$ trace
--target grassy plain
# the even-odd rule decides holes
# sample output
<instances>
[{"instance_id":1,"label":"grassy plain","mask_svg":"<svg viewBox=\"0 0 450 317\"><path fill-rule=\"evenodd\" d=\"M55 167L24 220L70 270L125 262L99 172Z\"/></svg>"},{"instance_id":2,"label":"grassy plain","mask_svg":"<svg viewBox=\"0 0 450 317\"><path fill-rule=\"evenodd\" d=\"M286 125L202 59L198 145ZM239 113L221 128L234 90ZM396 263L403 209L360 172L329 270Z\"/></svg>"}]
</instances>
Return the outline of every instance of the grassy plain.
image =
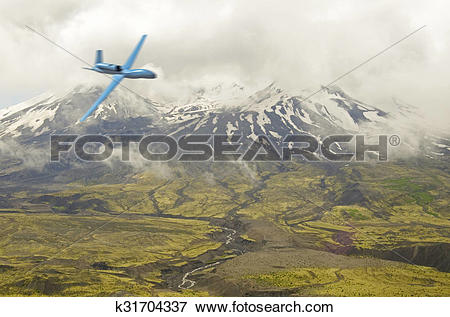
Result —
<instances>
[{"instance_id":1,"label":"grassy plain","mask_svg":"<svg viewBox=\"0 0 450 317\"><path fill-rule=\"evenodd\" d=\"M187 291L177 287L185 273L199 266L238 257L245 253L268 250L271 227L283 233L273 250L285 243L298 250L313 249L346 256L385 257L391 251L400 252L410 262L420 265L386 266L340 269L330 262L327 267L294 268L289 270L281 268L262 274L247 274L245 278L263 289L269 287L294 289L293 294L352 296L380 296L450 295L448 270L448 247L450 243L449 170L430 163L418 165L414 162L336 165L294 162L283 165L265 163L212 165L205 169L192 164L172 166L172 174L164 177L153 171L141 172L126 176L126 181L114 182L114 175L97 180L78 178L72 182L50 190L34 190L25 185L3 190L0 200L0 295L108 296L113 295L205 295L215 291L200 283ZM262 223L267 227L257 236L249 228ZM196 273L199 280L215 272L213 268ZM437 254L432 248L439 247L447 253ZM238 231L230 239L230 229ZM428 267L438 265L441 271ZM406 261L395 257L390 260Z\"/></svg>"}]
</instances>

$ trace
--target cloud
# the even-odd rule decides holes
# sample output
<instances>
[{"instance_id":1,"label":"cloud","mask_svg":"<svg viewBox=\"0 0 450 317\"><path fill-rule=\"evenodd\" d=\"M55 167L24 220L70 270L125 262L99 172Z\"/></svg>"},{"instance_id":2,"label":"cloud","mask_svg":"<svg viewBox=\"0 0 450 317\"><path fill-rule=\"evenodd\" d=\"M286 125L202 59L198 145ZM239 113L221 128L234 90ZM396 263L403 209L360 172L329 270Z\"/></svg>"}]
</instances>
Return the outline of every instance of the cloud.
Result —
<instances>
[{"instance_id":1,"label":"cloud","mask_svg":"<svg viewBox=\"0 0 450 317\"><path fill-rule=\"evenodd\" d=\"M18 161L18 166L19 165L25 168L33 169L38 171L42 171L46 164L49 163L49 157L47 151L41 148L37 148L32 146L25 146L22 144L16 142L12 139L8 139L6 140L0 140L0 157L3 159L10 159Z\"/></svg>"},{"instance_id":2,"label":"cloud","mask_svg":"<svg viewBox=\"0 0 450 317\"><path fill-rule=\"evenodd\" d=\"M22 28L26 24L31 25L85 60L93 62L95 49L104 49L105 60L115 63L123 63L141 35L148 32L149 37L136 62L136 67L152 63L163 75L156 84L139 81L128 81L126 85L145 95L156 89L162 90L182 84L195 85L210 81L238 81L249 87L257 87L275 80L282 86L291 89L314 89L329 82L420 26L427 24L426 28L341 80L338 84L355 97L373 104L389 107L393 96L419 106L438 122L444 123L449 114L448 102L450 95L447 76L450 72L449 45L450 26L442 12L448 11L450 5L444 1L434 1L432 6L422 1L382 1L372 2L350 1L223 1L134 1L131 5L122 1L2 1L0 13L3 23L0 27L0 36L4 49L0 53L3 75L0 80L1 106L12 100L28 97L36 93L62 86L69 87L79 83L106 83L107 79L95 73L82 70L83 64L38 36Z\"/></svg>"}]
</instances>

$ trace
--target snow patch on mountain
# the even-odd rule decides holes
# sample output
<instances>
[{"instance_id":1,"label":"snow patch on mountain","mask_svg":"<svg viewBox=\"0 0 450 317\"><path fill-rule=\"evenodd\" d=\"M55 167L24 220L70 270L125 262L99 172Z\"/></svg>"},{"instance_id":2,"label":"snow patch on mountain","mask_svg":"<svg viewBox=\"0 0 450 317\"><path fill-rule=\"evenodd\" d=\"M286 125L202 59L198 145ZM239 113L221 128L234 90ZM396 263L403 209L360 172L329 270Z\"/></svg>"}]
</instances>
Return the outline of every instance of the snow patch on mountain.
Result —
<instances>
[{"instance_id":1,"label":"snow patch on mountain","mask_svg":"<svg viewBox=\"0 0 450 317\"><path fill-rule=\"evenodd\" d=\"M47 102L49 103L55 101L55 97L53 93L51 92L45 92L24 102L14 105L1 109L0 110L0 120L5 118L13 114L43 102Z\"/></svg>"}]
</instances>

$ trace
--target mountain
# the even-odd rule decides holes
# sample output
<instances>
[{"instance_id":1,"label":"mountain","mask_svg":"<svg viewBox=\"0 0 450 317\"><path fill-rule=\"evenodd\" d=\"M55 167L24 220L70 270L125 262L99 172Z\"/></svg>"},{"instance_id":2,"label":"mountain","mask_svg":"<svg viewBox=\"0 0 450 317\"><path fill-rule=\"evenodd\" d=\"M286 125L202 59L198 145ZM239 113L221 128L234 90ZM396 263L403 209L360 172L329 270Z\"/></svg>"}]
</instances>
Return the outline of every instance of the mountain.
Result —
<instances>
[{"instance_id":1,"label":"mountain","mask_svg":"<svg viewBox=\"0 0 450 317\"><path fill-rule=\"evenodd\" d=\"M160 115L154 104L149 100L123 88L113 91L109 97L97 110L87 123L82 125L77 121L93 103L103 91L104 87L88 87L78 86L70 91L62 93L58 92L47 92L20 104L5 108L0 110L0 137L13 137L22 141L44 137L53 133L76 133L81 131L95 133L110 133L114 131L127 131L130 126L136 131L141 130L147 130L156 122L160 120Z\"/></svg>"},{"instance_id":2,"label":"mountain","mask_svg":"<svg viewBox=\"0 0 450 317\"><path fill-rule=\"evenodd\" d=\"M273 83L265 88L251 95L239 100L221 102L215 101L206 103L204 99L187 104L175 106L172 110L166 113L166 118L172 125L171 134L198 133L239 134L249 138L255 139L257 135L265 134L277 140L281 140L286 134L308 133L318 136L330 133L348 133L361 131L366 125L373 124L383 125L388 119L388 114L381 110L358 101L348 96L339 88L327 88L313 98L305 100L305 96L289 94Z\"/></svg>"},{"instance_id":3,"label":"mountain","mask_svg":"<svg viewBox=\"0 0 450 317\"><path fill-rule=\"evenodd\" d=\"M339 87L323 87L322 91L307 99L309 93L304 91L298 94L291 93L273 83L263 89L252 93L239 84L222 85L194 90L188 97L173 103L164 103L142 97L122 87L117 88L85 123L81 124L77 121L102 92L103 87L89 87L79 86L65 93L45 93L20 104L0 110L0 138L9 138L28 143L48 142L48 136L53 133L103 133L107 134L124 133L166 133L176 137L185 134L235 134L242 135L244 140L257 139L257 135L266 135L276 142L280 142L286 134L308 133L319 138L334 133L402 134L402 140L413 152L420 152L424 147L431 158L450 154L450 141L448 137L433 133L418 132L418 128L409 122L420 122L421 118L414 107L396 100L397 109L396 113L389 113L351 97Z\"/></svg>"}]
</instances>

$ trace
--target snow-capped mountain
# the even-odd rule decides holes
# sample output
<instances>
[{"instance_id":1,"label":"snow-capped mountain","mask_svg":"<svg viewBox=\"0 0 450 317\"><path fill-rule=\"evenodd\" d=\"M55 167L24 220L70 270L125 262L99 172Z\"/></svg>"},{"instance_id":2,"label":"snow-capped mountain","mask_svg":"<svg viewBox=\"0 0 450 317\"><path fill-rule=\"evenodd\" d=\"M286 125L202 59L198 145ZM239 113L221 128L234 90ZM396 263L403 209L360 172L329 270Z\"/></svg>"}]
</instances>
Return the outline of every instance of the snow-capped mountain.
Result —
<instances>
[{"instance_id":1,"label":"snow-capped mountain","mask_svg":"<svg viewBox=\"0 0 450 317\"><path fill-rule=\"evenodd\" d=\"M288 134L308 133L320 138L333 133L364 133L369 131L373 134L395 133L400 119L407 122L408 117L417 116L414 108L406 104L398 102L398 113L389 113L353 98L337 87L328 87L308 99L309 92L290 93L273 83L261 90L250 93L241 85L218 85L208 89L196 89L186 98L174 103L162 104L140 96L122 87L116 89L86 122L80 124L78 120L102 92L103 87L78 87L65 93L47 93L20 104L0 110L0 138L12 138L34 143L48 139L48 135L55 133L78 133L82 132L111 134L120 133L166 133L176 137L185 134L234 134L243 136L243 140L256 139L258 135L266 135L278 143ZM450 153L450 141L445 137L427 134L429 151L433 155L444 155ZM412 149L419 150L417 139L409 141L404 139Z\"/></svg>"},{"instance_id":2,"label":"snow-capped mountain","mask_svg":"<svg viewBox=\"0 0 450 317\"><path fill-rule=\"evenodd\" d=\"M254 139L259 135L264 134L276 139L281 139L287 134L310 133L316 135L322 135L332 132L352 132L359 131L368 124L381 124L388 120L388 114L381 110L358 101L350 97L338 88L327 88L312 98L305 100L305 96L290 94L273 84L251 95L238 99L222 101L206 102L202 99L183 105L175 106L165 114L172 126L171 134L198 133L237 134Z\"/></svg>"},{"instance_id":3,"label":"snow-capped mountain","mask_svg":"<svg viewBox=\"0 0 450 317\"><path fill-rule=\"evenodd\" d=\"M106 101L102 103L89 120L83 125L78 122L79 119L103 91L104 87L85 87L79 86L70 91L62 93L45 93L22 103L9 107L0 110L0 137L10 137L22 139L33 138L54 133L85 131L96 131L113 132L110 130L132 127L136 129L146 127L159 120L160 115L153 102L123 88L118 89L112 93ZM107 127L112 123L117 125ZM134 122L126 122L130 120Z\"/></svg>"}]
</instances>

